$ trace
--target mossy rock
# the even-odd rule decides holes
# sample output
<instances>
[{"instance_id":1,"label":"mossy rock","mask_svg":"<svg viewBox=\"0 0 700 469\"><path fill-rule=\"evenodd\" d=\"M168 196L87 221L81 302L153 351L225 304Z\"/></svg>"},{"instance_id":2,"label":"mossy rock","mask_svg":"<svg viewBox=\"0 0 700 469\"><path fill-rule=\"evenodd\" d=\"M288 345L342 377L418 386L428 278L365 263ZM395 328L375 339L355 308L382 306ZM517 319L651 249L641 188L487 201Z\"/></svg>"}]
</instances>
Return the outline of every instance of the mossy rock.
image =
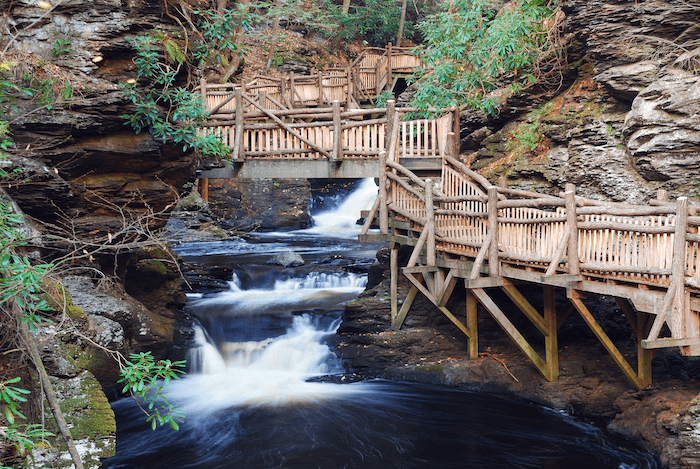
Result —
<instances>
[{"instance_id":1,"label":"mossy rock","mask_svg":"<svg viewBox=\"0 0 700 469\"><path fill-rule=\"evenodd\" d=\"M116 420L110 405L98 382L91 373L86 372L75 378L69 379L51 379L63 415L70 429L71 435L79 451L84 467L88 469L101 467L101 459L111 457L115 455L116 429ZM32 467L37 468L68 468L73 466L64 440L58 436L54 440L52 449L34 453L35 458ZM55 434L59 434L53 415L45 402L48 429Z\"/></svg>"}]
</instances>

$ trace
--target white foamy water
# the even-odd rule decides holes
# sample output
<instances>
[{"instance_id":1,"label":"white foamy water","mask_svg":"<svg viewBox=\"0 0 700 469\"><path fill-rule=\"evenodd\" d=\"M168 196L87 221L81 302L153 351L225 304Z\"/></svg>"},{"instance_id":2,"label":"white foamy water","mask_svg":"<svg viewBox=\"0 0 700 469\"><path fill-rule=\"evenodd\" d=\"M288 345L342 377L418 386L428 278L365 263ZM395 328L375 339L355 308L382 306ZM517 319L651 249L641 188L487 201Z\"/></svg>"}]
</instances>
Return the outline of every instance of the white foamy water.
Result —
<instances>
[{"instance_id":1,"label":"white foamy water","mask_svg":"<svg viewBox=\"0 0 700 469\"><path fill-rule=\"evenodd\" d=\"M260 405L277 405L291 403L313 402L341 395L346 395L360 391L363 386L353 385L340 385L305 381L310 377L343 371L334 365L333 355L327 345L320 343L324 338L336 331L340 321L336 321L326 330L317 329L308 315L295 317L291 328L282 336L257 342L226 343L221 346L223 354L214 348L217 356L211 354L212 349L199 347L204 352L200 356L201 372L192 372L181 380L171 382L167 392L167 397L181 407L188 416L204 415L235 406Z\"/></svg>"},{"instance_id":2,"label":"white foamy water","mask_svg":"<svg viewBox=\"0 0 700 469\"><path fill-rule=\"evenodd\" d=\"M239 313L251 313L260 312L272 309L281 305L292 306L306 305L308 307L314 307L340 299L341 303L350 299L363 291L367 281L366 275L350 273L326 273L312 272L304 277L275 280L273 289L242 289L235 273L229 284L229 289L214 296L198 300L194 304L198 306L217 305L229 305Z\"/></svg>"}]
</instances>

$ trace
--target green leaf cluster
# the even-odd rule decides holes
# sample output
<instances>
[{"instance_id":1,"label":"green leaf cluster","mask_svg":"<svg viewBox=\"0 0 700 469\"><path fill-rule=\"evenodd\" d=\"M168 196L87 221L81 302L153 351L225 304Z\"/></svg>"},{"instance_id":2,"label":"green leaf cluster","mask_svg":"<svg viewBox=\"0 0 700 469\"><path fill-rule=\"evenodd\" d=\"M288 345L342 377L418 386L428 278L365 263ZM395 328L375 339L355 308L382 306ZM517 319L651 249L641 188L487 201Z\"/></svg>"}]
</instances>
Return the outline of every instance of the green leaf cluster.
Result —
<instances>
[{"instance_id":1,"label":"green leaf cluster","mask_svg":"<svg viewBox=\"0 0 700 469\"><path fill-rule=\"evenodd\" d=\"M212 57L221 65L228 67L233 56L237 55L242 59L245 55L245 50L239 41L238 35L240 31L248 31L254 22L261 18L249 9L248 5L239 3L230 9L225 9L221 12L216 11L195 9L194 12L197 16L197 25L204 41L195 48L193 56L202 64Z\"/></svg>"},{"instance_id":2,"label":"green leaf cluster","mask_svg":"<svg viewBox=\"0 0 700 469\"><path fill-rule=\"evenodd\" d=\"M326 6L329 12L329 19L338 24L334 34L343 39L350 40L361 38L366 41L369 45L377 47L384 47L390 42L396 42L401 14L401 3L394 0L361 0L351 5L347 14L343 14L341 8L328 0ZM410 21L405 21L403 33L404 37L412 37L415 32L415 25ZM407 16L415 15L414 5L409 2Z\"/></svg>"},{"instance_id":3,"label":"green leaf cluster","mask_svg":"<svg viewBox=\"0 0 700 469\"><path fill-rule=\"evenodd\" d=\"M120 373L122 377L118 382L125 383L122 393L129 392L142 401L146 408L141 407L147 416L147 422L150 422L153 430L159 425L169 424L173 430L179 430L179 422L185 420L179 409L174 408L168 401L163 391L172 379L180 379L179 375L184 373L185 361L160 360L156 362L150 351L138 353L132 353Z\"/></svg>"},{"instance_id":4,"label":"green leaf cluster","mask_svg":"<svg viewBox=\"0 0 700 469\"><path fill-rule=\"evenodd\" d=\"M17 424L17 419L27 419L20 411L19 406L28 400L26 396L30 394L28 390L15 386L21 381L21 377L15 377L0 383L0 407L2 407L2 414L8 425L0 428L0 446L10 445L14 447L21 456L26 456L30 450L41 445L50 446L50 443L45 439L54 436L54 435L39 425L34 424L24 425ZM0 469L10 469L1 460L0 462Z\"/></svg>"},{"instance_id":5,"label":"green leaf cluster","mask_svg":"<svg viewBox=\"0 0 700 469\"><path fill-rule=\"evenodd\" d=\"M182 145L183 151L192 148L199 153L222 157L226 156L230 150L217 135L202 135L198 130L199 125L208 119L208 115L200 96L179 86L175 86L178 70L160 60L161 43L150 34L131 38L135 43L136 56L134 60L140 78L144 79L145 85L141 86L137 83L121 85L123 94L134 106L134 113L121 115L125 120L125 124L130 126L138 133L145 130L164 143L171 142Z\"/></svg>"},{"instance_id":6,"label":"green leaf cluster","mask_svg":"<svg viewBox=\"0 0 700 469\"><path fill-rule=\"evenodd\" d=\"M423 110L463 106L492 115L498 112L498 99L490 92L506 86L509 94L516 94L536 81L532 68L538 59L552 46L547 43L547 37L542 28L543 20L553 15L553 10L541 0L518 0L497 11L491 0L455 0L443 5L443 10L419 25L425 37L426 45L420 50L426 67L412 78L417 84L417 90L411 104Z\"/></svg>"}]
</instances>

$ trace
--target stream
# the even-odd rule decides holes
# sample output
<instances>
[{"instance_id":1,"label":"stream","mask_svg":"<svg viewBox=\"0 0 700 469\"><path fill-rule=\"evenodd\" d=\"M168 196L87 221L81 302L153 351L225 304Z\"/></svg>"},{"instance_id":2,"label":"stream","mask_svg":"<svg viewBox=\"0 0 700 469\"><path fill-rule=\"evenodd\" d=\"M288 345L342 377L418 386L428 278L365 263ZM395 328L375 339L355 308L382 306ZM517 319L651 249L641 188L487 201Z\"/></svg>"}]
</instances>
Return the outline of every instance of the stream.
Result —
<instances>
[{"instance_id":1,"label":"stream","mask_svg":"<svg viewBox=\"0 0 700 469\"><path fill-rule=\"evenodd\" d=\"M178 432L164 426L153 431L132 399L122 399L112 404L117 417L117 455L104 461L104 468L322 468L481 468L602 469L661 468L654 456L615 440L595 426L563 413L519 399L437 386L376 380L348 383L324 382L313 378L343 373L343 365L324 342L340 325L343 306L364 290L367 275L353 272L352 265L366 263L381 245L357 243L359 209L369 208L377 189L370 179L328 212L314 215L315 225L312 229L286 233L261 234L238 240L184 244L175 248L186 262L229 267L233 273L224 292L189 292L187 311L199 321L195 327L195 344L188 356L188 373L183 379L171 382L165 394L173 405L180 408L186 417ZM290 250L302 255L306 265L288 268L266 263L273 255Z\"/></svg>"}]
</instances>

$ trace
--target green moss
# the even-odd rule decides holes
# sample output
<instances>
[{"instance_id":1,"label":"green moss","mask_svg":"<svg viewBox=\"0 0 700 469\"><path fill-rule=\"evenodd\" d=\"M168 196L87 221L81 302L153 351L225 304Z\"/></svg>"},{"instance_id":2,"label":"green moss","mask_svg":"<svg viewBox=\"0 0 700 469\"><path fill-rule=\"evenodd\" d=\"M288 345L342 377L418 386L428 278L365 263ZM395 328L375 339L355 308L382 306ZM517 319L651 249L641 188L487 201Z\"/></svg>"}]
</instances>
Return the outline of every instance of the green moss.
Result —
<instances>
[{"instance_id":1,"label":"green moss","mask_svg":"<svg viewBox=\"0 0 700 469\"><path fill-rule=\"evenodd\" d=\"M139 270L141 269L162 275L166 275L168 273L168 269L162 261L154 259L149 260L143 260L138 263Z\"/></svg>"},{"instance_id":2,"label":"green moss","mask_svg":"<svg viewBox=\"0 0 700 469\"><path fill-rule=\"evenodd\" d=\"M442 365L434 364L430 364L432 365L424 366L420 366L420 365L416 367L416 371L421 371L427 373L436 374L440 374L444 372L444 368Z\"/></svg>"},{"instance_id":3,"label":"green moss","mask_svg":"<svg viewBox=\"0 0 700 469\"><path fill-rule=\"evenodd\" d=\"M92 374L86 373L77 378L69 380L52 380L60 405L64 417L70 429L71 435L74 441L89 441L93 449L89 454L83 457L84 468L97 468L101 466L101 458L113 457L115 449L116 420L110 405L99 384ZM66 454L67 449L63 440L57 438L55 443L60 454ZM47 426L53 433L59 434L54 419L50 418L47 422ZM69 460L61 460L57 467L73 467ZM46 409L47 415L51 415L50 409Z\"/></svg>"}]
</instances>

